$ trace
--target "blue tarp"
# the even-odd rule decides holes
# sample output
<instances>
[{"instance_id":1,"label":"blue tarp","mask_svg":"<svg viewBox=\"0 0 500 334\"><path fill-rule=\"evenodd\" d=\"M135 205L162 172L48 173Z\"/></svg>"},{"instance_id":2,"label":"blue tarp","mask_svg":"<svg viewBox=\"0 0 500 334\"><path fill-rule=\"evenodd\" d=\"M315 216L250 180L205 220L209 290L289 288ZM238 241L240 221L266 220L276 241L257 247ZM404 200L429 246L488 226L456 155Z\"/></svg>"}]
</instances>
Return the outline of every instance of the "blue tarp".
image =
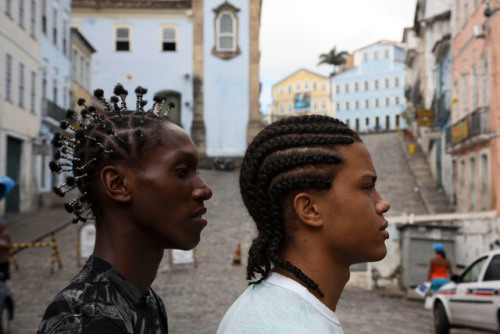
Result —
<instances>
[{"instance_id":1,"label":"blue tarp","mask_svg":"<svg viewBox=\"0 0 500 334\"><path fill-rule=\"evenodd\" d=\"M15 184L14 180L7 176L0 176L0 199L1 199L7 196L10 191L14 188Z\"/></svg>"}]
</instances>

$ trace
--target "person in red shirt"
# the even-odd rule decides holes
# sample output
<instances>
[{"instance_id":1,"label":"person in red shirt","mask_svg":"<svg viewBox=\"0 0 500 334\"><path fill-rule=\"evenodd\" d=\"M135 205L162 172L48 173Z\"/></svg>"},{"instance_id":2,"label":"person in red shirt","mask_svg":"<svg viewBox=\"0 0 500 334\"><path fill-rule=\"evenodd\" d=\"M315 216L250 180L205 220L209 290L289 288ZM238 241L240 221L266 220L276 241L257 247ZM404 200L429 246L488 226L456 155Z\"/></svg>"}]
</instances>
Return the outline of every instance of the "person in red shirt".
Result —
<instances>
[{"instance_id":1,"label":"person in red shirt","mask_svg":"<svg viewBox=\"0 0 500 334\"><path fill-rule=\"evenodd\" d=\"M446 254L444 250L444 246L440 243L436 243L432 246L435 251L435 256L431 258L430 263L429 270L428 279L431 283L431 288L434 293L442 286L448 283L452 273L450 260L446 258Z\"/></svg>"}]
</instances>

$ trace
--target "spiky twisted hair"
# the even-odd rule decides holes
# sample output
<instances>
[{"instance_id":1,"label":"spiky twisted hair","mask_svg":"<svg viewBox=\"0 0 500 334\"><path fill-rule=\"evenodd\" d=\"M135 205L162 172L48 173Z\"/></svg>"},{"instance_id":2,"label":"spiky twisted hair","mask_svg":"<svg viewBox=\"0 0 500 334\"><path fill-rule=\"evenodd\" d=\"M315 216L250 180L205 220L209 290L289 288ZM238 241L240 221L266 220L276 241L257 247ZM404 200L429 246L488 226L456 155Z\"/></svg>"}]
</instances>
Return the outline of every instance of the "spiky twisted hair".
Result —
<instances>
[{"instance_id":1,"label":"spiky twisted hair","mask_svg":"<svg viewBox=\"0 0 500 334\"><path fill-rule=\"evenodd\" d=\"M255 278L255 274L261 274L260 279L252 283L259 283L268 276L273 267L277 266L287 270L322 297L323 294L316 283L291 263L280 258L279 254L285 232L284 225L284 209L291 204L294 196L302 190L327 190L332 186L337 171L342 167L343 159L336 148L362 141L357 134L339 120L326 116L312 115L286 118L271 124L265 128L256 136L248 147L241 166L240 177L240 190L244 203L257 226L258 234L252 243L249 253L247 272L247 279Z\"/></svg>"},{"instance_id":2,"label":"spiky twisted hair","mask_svg":"<svg viewBox=\"0 0 500 334\"><path fill-rule=\"evenodd\" d=\"M95 197L95 189L98 171L104 166L117 161L133 164L139 161L146 145L160 145L160 127L163 122L170 122L167 117L168 113L159 113L166 98L159 95L155 96L153 106L148 112L144 108L147 103L142 97L147 93L147 89L140 86L135 89L137 100L135 111L128 110L125 100L128 93L121 84L117 84L114 90L115 95L111 97L109 103L104 97L103 89L96 89L93 94L104 104L104 112L98 112L95 106L87 105L85 99L79 99L77 103L82 107L82 111L67 110L66 115L69 120L61 120L60 127L65 131L54 135L52 143L57 150L49 166L54 173L67 173L66 182L54 187L54 192L62 197L77 186L81 193L77 198L65 204L66 210L75 215L73 222L93 220L99 207Z\"/></svg>"}]
</instances>

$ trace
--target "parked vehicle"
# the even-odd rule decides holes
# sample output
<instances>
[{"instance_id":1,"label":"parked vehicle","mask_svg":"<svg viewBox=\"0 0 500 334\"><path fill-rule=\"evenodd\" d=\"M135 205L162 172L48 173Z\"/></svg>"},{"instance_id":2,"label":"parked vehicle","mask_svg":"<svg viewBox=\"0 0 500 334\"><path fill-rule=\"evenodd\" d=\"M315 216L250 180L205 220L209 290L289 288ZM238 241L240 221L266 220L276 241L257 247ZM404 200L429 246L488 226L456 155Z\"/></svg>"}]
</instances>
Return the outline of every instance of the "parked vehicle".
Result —
<instances>
[{"instance_id":1,"label":"parked vehicle","mask_svg":"<svg viewBox=\"0 0 500 334\"><path fill-rule=\"evenodd\" d=\"M11 292L9 288L4 283L0 281L0 334L9 334L10 323L12 319L13 321L14 315L14 300Z\"/></svg>"},{"instance_id":2,"label":"parked vehicle","mask_svg":"<svg viewBox=\"0 0 500 334\"><path fill-rule=\"evenodd\" d=\"M435 294L432 307L434 319L435 331L438 334L448 334L451 327L464 327L475 328L500 332L500 250L495 250L482 255L473 261L463 272L460 276L453 275L450 282L439 289Z\"/></svg>"}]
</instances>

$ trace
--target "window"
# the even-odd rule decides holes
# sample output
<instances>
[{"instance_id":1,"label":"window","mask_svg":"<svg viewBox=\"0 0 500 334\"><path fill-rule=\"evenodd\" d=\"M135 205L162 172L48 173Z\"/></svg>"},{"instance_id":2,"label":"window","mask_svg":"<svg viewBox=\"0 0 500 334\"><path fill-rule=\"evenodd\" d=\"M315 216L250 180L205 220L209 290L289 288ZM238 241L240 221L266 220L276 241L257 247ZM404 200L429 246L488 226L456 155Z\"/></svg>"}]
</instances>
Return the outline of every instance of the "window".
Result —
<instances>
[{"instance_id":1,"label":"window","mask_svg":"<svg viewBox=\"0 0 500 334\"><path fill-rule=\"evenodd\" d=\"M84 80L84 74L85 70L84 65L85 60L83 55L80 55L79 64L80 64L79 69L80 67L79 80L79 84L83 86Z\"/></svg>"},{"instance_id":2,"label":"window","mask_svg":"<svg viewBox=\"0 0 500 334\"><path fill-rule=\"evenodd\" d=\"M500 280L500 255L495 255L492 259L486 270L485 275L483 280L486 281L495 281Z\"/></svg>"},{"instance_id":3,"label":"window","mask_svg":"<svg viewBox=\"0 0 500 334\"><path fill-rule=\"evenodd\" d=\"M177 41L176 33L176 29L172 27L167 27L162 29L162 51L176 51L177 49L177 45L176 41Z\"/></svg>"},{"instance_id":4,"label":"window","mask_svg":"<svg viewBox=\"0 0 500 334\"><path fill-rule=\"evenodd\" d=\"M18 0L19 9L19 13L18 22L20 26L24 28L25 24L25 15L24 0Z\"/></svg>"},{"instance_id":5,"label":"window","mask_svg":"<svg viewBox=\"0 0 500 334\"><path fill-rule=\"evenodd\" d=\"M19 80L18 97L18 105L19 107L24 108L25 104L24 102L25 80L25 76L24 74L25 70L25 66L23 63L19 63L19 75L18 82Z\"/></svg>"},{"instance_id":6,"label":"window","mask_svg":"<svg viewBox=\"0 0 500 334\"><path fill-rule=\"evenodd\" d=\"M350 109L350 104L351 103L347 102L346 101L345 108L346 111Z\"/></svg>"},{"instance_id":7,"label":"window","mask_svg":"<svg viewBox=\"0 0 500 334\"><path fill-rule=\"evenodd\" d=\"M317 90L317 82L315 79L312 84L312 90L315 91Z\"/></svg>"},{"instance_id":8,"label":"window","mask_svg":"<svg viewBox=\"0 0 500 334\"><path fill-rule=\"evenodd\" d=\"M326 103L323 99L321 102L321 108L323 112L326 112Z\"/></svg>"},{"instance_id":9,"label":"window","mask_svg":"<svg viewBox=\"0 0 500 334\"><path fill-rule=\"evenodd\" d=\"M288 84L288 93L291 94L292 92L292 85L290 84Z\"/></svg>"},{"instance_id":10,"label":"window","mask_svg":"<svg viewBox=\"0 0 500 334\"><path fill-rule=\"evenodd\" d=\"M58 96L58 84L57 79L54 79L53 82L53 97L52 102L55 104L57 104Z\"/></svg>"},{"instance_id":11,"label":"window","mask_svg":"<svg viewBox=\"0 0 500 334\"><path fill-rule=\"evenodd\" d=\"M282 116L283 116L284 112L284 108L282 104L280 104L279 107L279 115Z\"/></svg>"},{"instance_id":12,"label":"window","mask_svg":"<svg viewBox=\"0 0 500 334\"><path fill-rule=\"evenodd\" d=\"M471 86L471 110L475 110L478 106L478 98L477 75L477 67L475 64L472 69Z\"/></svg>"},{"instance_id":13,"label":"window","mask_svg":"<svg viewBox=\"0 0 500 334\"><path fill-rule=\"evenodd\" d=\"M308 81L305 81L304 84L304 90L307 91L308 91L309 87L307 86L309 85Z\"/></svg>"},{"instance_id":14,"label":"window","mask_svg":"<svg viewBox=\"0 0 500 334\"><path fill-rule=\"evenodd\" d=\"M364 53L363 56L364 61L368 61L368 54L366 53Z\"/></svg>"},{"instance_id":15,"label":"window","mask_svg":"<svg viewBox=\"0 0 500 334\"><path fill-rule=\"evenodd\" d=\"M339 94L340 94L340 85L336 85L336 93Z\"/></svg>"},{"instance_id":16,"label":"window","mask_svg":"<svg viewBox=\"0 0 500 334\"><path fill-rule=\"evenodd\" d=\"M388 106L390 105L390 99L391 98L387 97L385 99L385 105Z\"/></svg>"},{"instance_id":17,"label":"window","mask_svg":"<svg viewBox=\"0 0 500 334\"><path fill-rule=\"evenodd\" d=\"M482 76L482 81L481 85L482 93L481 92L482 100L482 106L488 106L489 104L489 80L488 82L489 74L489 66L488 59L487 55L485 55L482 62L483 63Z\"/></svg>"},{"instance_id":18,"label":"window","mask_svg":"<svg viewBox=\"0 0 500 334\"><path fill-rule=\"evenodd\" d=\"M56 47L57 47L57 35L58 31L57 27L58 17L58 11L59 10L55 9L53 11L53 28L52 26L53 34L53 42Z\"/></svg>"},{"instance_id":19,"label":"window","mask_svg":"<svg viewBox=\"0 0 500 334\"><path fill-rule=\"evenodd\" d=\"M42 0L41 5L41 14L42 18L41 20L42 28L41 26L42 32L43 34L47 34L47 19L46 6L47 8L46 0Z\"/></svg>"},{"instance_id":20,"label":"window","mask_svg":"<svg viewBox=\"0 0 500 334\"><path fill-rule=\"evenodd\" d=\"M115 31L116 42L115 46L115 50L118 51L130 51L130 29L127 27L117 27Z\"/></svg>"},{"instance_id":21,"label":"window","mask_svg":"<svg viewBox=\"0 0 500 334\"><path fill-rule=\"evenodd\" d=\"M349 91L349 85L347 82L345 85L345 93L348 93Z\"/></svg>"},{"instance_id":22,"label":"window","mask_svg":"<svg viewBox=\"0 0 500 334\"><path fill-rule=\"evenodd\" d=\"M321 83L321 89L324 90L326 89L326 85L323 81L323 83Z\"/></svg>"},{"instance_id":23,"label":"window","mask_svg":"<svg viewBox=\"0 0 500 334\"><path fill-rule=\"evenodd\" d=\"M62 41L62 51L65 56L69 55L68 54L68 40L67 36L69 31L67 28L67 21L65 20L63 20Z\"/></svg>"},{"instance_id":24,"label":"window","mask_svg":"<svg viewBox=\"0 0 500 334\"><path fill-rule=\"evenodd\" d=\"M365 125L368 127L370 123L370 120L367 116L365 119Z\"/></svg>"},{"instance_id":25,"label":"window","mask_svg":"<svg viewBox=\"0 0 500 334\"><path fill-rule=\"evenodd\" d=\"M359 90L359 86L358 82L355 82L354 87L355 92L358 92Z\"/></svg>"},{"instance_id":26,"label":"window","mask_svg":"<svg viewBox=\"0 0 500 334\"><path fill-rule=\"evenodd\" d=\"M217 22L217 31L218 35L217 42L217 50L222 51L236 51L235 37L236 33L235 20L232 13L228 12L224 12L219 15Z\"/></svg>"},{"instance_id":27,"label":"window","mask_svg":"<svg viewBox=\"0 0 500 334\"><path fill-rule=\"evenodd\" d=\"M380 81L376 80L374 82L374 89L379 89L379 82Z\"/></svg>"},{"instance_id":28,"label":"window","mask_svg":"<svg viewBox=\"0 0 500 334\"><path fill-rule=\"evenodd\" d=\"M9 101L12 101L12 86L11 88L12 82L12 57L10 54L6 54L5 71L5 99Z\"/></svg>"},{"instance_id":29,"label":"window","mask_svg":"<svg viewBox=\"0 0 500 334\"><path fill-rule=\"evenodd\" d=\"M77 63L78 55L78 50L76 49L73 50L71 65L72 63L72 76L75 80L77 78L78 68L78 61Z\"/></svg>"},{"instance_id":30,"label":"window","mask_svg":"<svg viewBox=\"0 0 500 334\"><path fill-rule=\"evenodd\" d=\"M483 211L490 210L490 196L489 192L490 188L489 187L490 183L489 170L489 160L487 154L482 154L480 159L481 181L481 210Z\"/></svg>"},{"instance_id":31,"label":"window","mask_svg":"<svg viewBox=\"0 0 500 334\"><path fill-rule=\"evenodd\" d=\"M35 113L36 92L36 75L35 71L31 71L30 80L30 111L31 113Z\"/></svg>"},{"instance_id":32,"label":"window","mask_svg":"<svg viewBox=\"0 0 500 334\"><path fill-rule=\"evenodd\" d=\"M85 61L85 78L84 87L88 90L90 90L90 76L91 74L90 69L90 65L89 61Z\"/></svg>"},{"instance_id":33,"label":"window","mask_svg":"<svg viewBox=\"0 0 500 334\"><path fill-rule=\"evenodd\" d=\"M462 0L462 6L463 4L462 13L462 24L463 26L467 23L468 19L468 14L469 16L468 9L468 1L470 0Z\"/></svg>"},{"instance_id":34,"label":"window","mask_svg":"<svg viewBox=\"0 0 500 334\"><path fill-rule=\"evenodd\" d=\"M390 86L390 82L389 78L385 78L385 88L389 88Z\"/></svg>"},{"instance_id":35,"label":"window","mask_svg":"<svg viewBox=\"0 0 500 334\"><path fill-rule=\"evenodd\" d=\"M369 90L369 85L368 81L364 81L364 89L365 91Z\"/></svg>"},{"instance_id":36,"label":"window","mask_svg":"<svg viewBox=\"0 0 500 334\"><path fill-rule=\"evenodd\" d=\"M288 104L288 116L291 116L292 114L292 105L290 104Z\"/></svg>"},{"instance_id":37,"label":"window","mask_svg":"<svg viewBox=\"0 0 500 334\"><path fill-rule=\"evenodd\" d=\"M9 16L10 17L12 17L12 0L5 0L5 14Z\"/></svg>"},{"instance_id":38,"label":"window","mask_svg":"<svg viewBox=\"0 0 500 334\"><path fill-rule=\"evenodd\" d=\"M313 104L313 113L315 113L316 115L317 111L317 101L314 101Z\"/></svg>"},{"instance_id":39,"label":"window","mask_svg":"<svg viewBox=\"0 0 500 334\"><path fill-rule=\"evenodd\" d=\"M399 105L400 103L400 99L397 95L395 98L395 105Z\"/></svg>"},{"instance_id":40,"label":"window","mask_svg":"<svg viewBox=\"0 0 500 334\"><path fill-rule=\"evenodd\" d=\"M384 50L384 57L385 59L389 59L390 55L389 49L385 49L387 50Z\"/></svg>"},{"instance_id":41,"label":"window","mask_svg":"<svg viewBox=\"0 0 500 334\"><path fill-rule=\"evenodd\" d=\"M284 91L282 87L280 87L279 90L279 94L280 96L284 94Z\"/></svg>"},{"instance_id":42,"label":"window","mask_svg":"<svg viewBox=\"0 0 500 334\"><path fill-rule=\"evenodd\" d=\"M396 115L395 118L396 128L399 128L400 126L400 115Z\"/></svg>"},{"instance_id":43,"label":"window","mask_svg":"<svg viewBox=\"0 0 500 334\"><path fill-rule=\"evenodd\" d=\"M356 131L358 131L359 133L360 127L360 123L359 118L356 118L355 121L355 127Z\"/></svg>"},{"instance_id":44,"label":"window","mask_svg":"<svg viewBox=\"0 0 500 334\"><path fill-rule=\"evenodd\" d=\"M399 87L399 77L395 77L394 82L395 87Z\"/></svg>"},{"instance_id":45,"label":"window","mask_svg":"<svg viewBox=\"0 0 500 334\"><path fill-rule=\"evenodd\" d=\"M374 54L374 60L378 60L378 51L375 51Z\"/></svg>"},{"instance_id":46,"label":"window","mask_svg":"<svg viewBox=\"0 0 500 334\"><path fill-rule=\"evenodd\" d=\"M470 162L469 171L470 169L470 178L469 182L470 190L470 202L471 200L470 206L470 210L472 211L476 211L477 194L476 189L476 169L475 158L471 157L469 162Z\"/></svg>"},{"instance_id":47,"label":"window","mask_svg":"<svg viewBox=\"0 0 500 334\"><path fill-rule=\"evenodd\" d=\"M375 107L377 107L378 109L379 105L379 100L377 97L375 100Z\"/></svg>"},{"instance_id":48,"label":"window","mask_svg":"<svg viewBox=\"0 0 500 334\"><path fill-rule=\"evenodd\" d=\"M462 116L463 116L467 115L468 103L468 86L467 77L468 76L464 75L462 77L462 90L461 95L462 99L461 108Z\"/></svg>"},{"instance_id":49,"label":"window","mask_svg":"<svg viewBox=\"0 0 500 334\"><path fill-rule=\"evenodd\" d=\"M359 101L355 101L355 109L358 110L359 108Z\"/></svg>"},{"instance_id":50,"label":"window","mask_svg":"<svg viewBox=\"0 0 500 334\"><path fill-rule=\"evenodd\" d=\"M478 260L473 264L462 274L461 279L461 283L472 282L477 282L479 278L479 276L486 262L487 257L483 257Z\"/></svg>"},{"instance_id":51,"label":"window","mask_svg":"<svg viewBox=\"0 0 500 334\"><path fill-rule=\"evenodd\" d=\"M36 5L35 0L31 0L30 3L30 33L32 37L35 37L36 31Z\"/></svg>"},{"instance_id":52,"label":"window","mask_svg":"<svg viewBox=\"0 0 500 334\"><path fill-rule=\"evenodd\" d=\"M301 91L301 87L300 82L296 82L296 92L300 92Z\"/></svg>"},{"instance_id":53,"label":"window","mask_svg":"<svg viewBox=\"0 0 500 334\"><path fill-rule=\"evenodd\" d=\"M340 103L336 103L336 110L339 111L340 111Z\"/></svg>"},{"instance_id":54,"label":"window","mask_svg":"<svg viewBox=\"0 0 500 334\"><path fill-rule=\"evenodd\" d=\"M369 100L365 100L365 108L369 108Z\"/></svg>"}]
</instances>

